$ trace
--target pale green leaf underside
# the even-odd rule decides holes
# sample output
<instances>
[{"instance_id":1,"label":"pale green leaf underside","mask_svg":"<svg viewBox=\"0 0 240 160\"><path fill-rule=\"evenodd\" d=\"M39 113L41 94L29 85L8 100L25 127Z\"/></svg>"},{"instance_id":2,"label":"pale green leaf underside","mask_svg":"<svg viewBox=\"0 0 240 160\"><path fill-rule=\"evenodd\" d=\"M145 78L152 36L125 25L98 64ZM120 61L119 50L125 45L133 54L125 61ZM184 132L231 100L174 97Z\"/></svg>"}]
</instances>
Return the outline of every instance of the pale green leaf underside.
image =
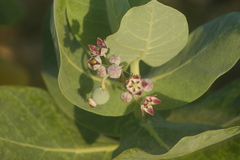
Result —
<instances>
[{"instance_id":1,"label":"pale green leaf underside","mask_svg":"<svg viewBox=\"0 0 240 160\"><path fill-rule=\"evenodd\" d=\"M154 87L155 92L162 101L161 105L159 105L159 108L164 109L168 109L180 106L191 102L201 96L217 78L229 70L239 60L240 54L240 17L240 13L232 13L221 17L204 25L201 26L190 34L188 43L182 51L174 58L162 66L151 69L146 77L150 78L153 82L155 86Z\"/></svg>"},{"instance_id":2,"label":"pale green leaf underside","mask_svg":"<svg viewBox=\"0 0 240 160\"><path fill-rule=\"evenodd\" d=\"M135 102L126 105L126 103L121 101L120 96L123 91L123 85L114 81L107 80L106 84L111 96L111 100L104 105L100 105L95 108L91 108L86 102L86 99L91 97L93 89L101 86L101 78L96 76L95 77L96 73L92 72L87 66L87 60L89 59L89 55L86 53L73 34L69 25L68 20L66 16L66 2L63 0L54 1L53 15L53 19L54 29L56 33L56 36L54 36L54 41L58 43L57 50L59 50L56 55L60 56L60 66L58 78L59 85L60 89L65 97L72 103L77 106L83 109L100 115L109 116L119 116L127 114L131 112L135 106ZM93 5L92 9L96 8ZM90 7L87 5L83 7ZM100 23L100 20L96 22ZM100 7L96 7L98 9Z\"/></svg>"},{"instance_id":3,"label":"pale green leaf underside","mask_svg":"<svg viewBox=\"0 0 240 160\"><path fill-rule=\"evenodd\" d=\"M129 10L124 16L121 22L118 32L114 34L107 37L107 43L110 49L110 54L119 54L123 62L127 62L128 64L135 60L142 60L149 65L154 67L159 66L165 63L178 54L180 50L184 47L187 41L188 35L188 27L187 22L185 16L178 11L170 7L164 5L154 0L153 0L145 5L139 7L135 7Z\"/></svg>"},{"instance_id":4,"label":"pale green leaf underside","mask_svg":"<svg viewBox=\"0 0 240 160\"><path fill-rule=\"evenodd\" d=\"M198 101L190 104L183 107L172 110L170 116L166 119L173 122L184 123L192 122L195 123L202 123L212 125L218 125L224 127L230 127L234 125L240 125L240 107L239 109L240 103L240 79L237 79L220 90L204 98L205 99L201 98L201 101Z\"/></svg>"},{"instance_id":5,"label":"pale green leaf underside","mask_svg":"<svg viewBox=\"0 0 240 160\"><path fill-rule=\"evenodd\" d=\"M127 160L131 157L131 160L160 160L176 158L182 156L186 155L211 145L222 141L232 137L236 135L240 134L240 127L238 126L236 127L229 128L227 129L223 129L211 131L207 131L203 133L199 134L195 136L191 136L182 138L170 151L165 154L161 155L151 155L139 149L130 149L125 151L113 160Z\"/></svg>"},{"instance_id":6,"label":"pale green leaf underside","mask_svg":"<svg viewBox=\"0 0 240 160\"><path fill-rule=\"evenodd\" d=\"M69 120L67 117L57 110L55 104L47 93L41 89L22 87L0 87L0 94L1 99L0 104L1 107L0 120L1 127L0 132L0 154L1 160L10 159L36 160L43 159L63 159L68 160L81 159L89 159L97 157L103 160L105 156L109 158L111 157L111 153L117 146L117 142L102 136L100 136L96 133L82 128L78 128L73 120Z\"/></svg>"},{"instance_id":7,"label":"pale green leaf underside","mask_svg":"<svg viewBox=\"0 0 240 160\"><path fill-rule=\"evenodd\" d=\"M128 1L129 0L106 0L106 5L108 17L109 24L111 29L112 33L115 33L119 28L121 20L124 15L130 8Z\"/></svg>"}]
</instances>

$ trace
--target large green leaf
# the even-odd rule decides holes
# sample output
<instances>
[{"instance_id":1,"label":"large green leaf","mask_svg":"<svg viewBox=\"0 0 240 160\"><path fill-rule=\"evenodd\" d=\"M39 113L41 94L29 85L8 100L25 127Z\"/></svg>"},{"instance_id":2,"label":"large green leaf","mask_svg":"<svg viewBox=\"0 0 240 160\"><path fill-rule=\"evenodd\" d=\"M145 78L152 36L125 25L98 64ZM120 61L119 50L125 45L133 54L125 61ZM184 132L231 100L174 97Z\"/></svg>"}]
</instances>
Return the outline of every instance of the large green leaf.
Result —
<instances>
[{"instance_id":1,"label":"large green leaf","mask_svg":"<svg viewBox=\"0 0 240 160\"><path fill-rule=\"evenodd\" d=\"M117 31L119 27L122 17L125 13L130 7L127 0L100 0L96 1L90 0L73 0L69 1L65 0L59 0L60 4L65 4L67 16L68 21L73 34L83 47L87 47L88 44L95 44L97 37L106 38L108 35ZM61 6L62 7L65 5Z\"/></svg>"},{"instance_id":2,"label":"large green leaf","mask_svg":"<svg viewBox=\"0 0 240 160\"><path fill-rule=\"evenodd\" d=\"M167 119L170 121L175 122L187 123L188 122L201 123L213 125L219 125L225 127L229 127L235 125L240 125L240 107L239 109L240 103L240 79L237 79L220 90L206 97L205 96L201 98L195 102L192 103L183 107L172 110L170 115Z\"/></svg>"},{"instance_id":3,"label":"large green leaf","mask_svg":"<svg viewBox=\"0 0 240 160\"><path fill-rule=\"evenodd\" d=\"M117 33L114 34L107 37L107 43L111 49L110 54L117 54L121 56L121 60L129 64L134 61L142 60L149 65L154 67L159 66L165 63L171 59L178 54L180 50L184 47L187 41L188 35L188 29L187 22L185 16L178 11L170 7L164 5L154 0L142 6L136 7L129 10L125 15L122 20L120 28Z\"/></svg>"},{"instance_id":4,"label":"large green leaf","mask_svg":"<svg viewBox=\"0 0 240 160\"><path fill-rule=\"evenodd\" d=\"M44 69L42 73L43 78L47 88L53 98L61 111L68 117L80 125L95 131L105 134L113 136L119 136L120 134L121 128L123 124L127 121L131 119L131 115L124 116L118 117L110 117L97 115L93 113L84 110L74 105L65 98L62 94L59 88L57 79L58 73L58 69L56 57L54 52L54 48L52 39L51 34L49 30L49 24L46 24L45 37L44 43L45 45L44 53Z\"/></svg>"},{"instance_id":5,"label":"large green leaf","mask_svg":"<svg viewBox=\"0 0 240 160\"><path fill-rule=\"evenodd\" d=\"M229 139L206 148L200 150L186 156L181 157L172 159L173 160L206 160L204 159L211 160L232 160L236 160L240 159L240 152L239 154L240 146L240 136L236 136L234 137Z\"/></svg>"},{"instance_id":6,"label":"large green leaf","mask_svg":"<svg viewBox=\"0 0 240 160\"><path fill-rule=\"evenodd\" d=\"M122 18L125 14L130 8L130 6L128 2L128 0L106 0L107 11L109 22L109 24L111 28L112 33L114 33L119 29L120 23Z\"/></svg>"},{"instance_id":7,"label":"large green leaf","mask_svg":"<svg viewBox=\"0 0 240 160\"><path fill-rule=\"evenodd\" d=\"M107 83L108 89L111 95L111 100L105 105L99 106L95 108L91 108L86 102L86 98L91 97L91 91L95 88L101 86L101 78L94 76L95 74L88 69L87 65L88 55L81 46L75 37L69 25L66 15L66 4L64 0L54 0L53 13L52 28L54 40L56 47L57 55L60 60L59 64L60 64L59 74L58 76L59 86L63 94L70 102L79 107L85 110L98 114L108 116L119 116L127 114L131 112L135 106L133 101L133 105L129 106L125 105L125 103L121 101L119 97L122 92L121 87L122 89L122 84L115 82L111 83L108 79ZM89 32L89 35L97 36Z\"/></svg>"},{"instance_id":8,"label":"large green leaf","mask_svg":"<svg viewBox=\"0 0 240 160\"><path fill-rule=\"evenodd\" d=\"M193 123L174 123L166 121L161 118L156 114L154 116L145 121L132 121L125 125L123 129L123 133L120 140L120 145L118 149L114 152L114 156L118 155L125 150L131 148L138 148L148 153L153 154L162 154L167 152L171 148L182 138L186 136L192 136L208 130L217 129L221 127L208 125Z\"/></svg>"},{"instance_id":9,"label":"large green leaf","mask_svg":"<svg viewBox=\"0 0 240 160\"><path fill-rule=\"evenodd\" d=\"M91 131L79 126L77 127L74 121L68 118L61 112L59 112L48 93L40 89L24 87L0 87L0 98L1 96L0 104L1 108L0 119L0 154L1 160L12 159L30 160L49 159L77 160L78 159L111 159L111 152L118 146L116 141L102 136L95 132Z\"/></svg>"},{"instance_id":10,"label":"large green leaf","mask_svg":"<svg viewBox=\"0 0 240 160\"><path fill-rule=\"evenodd\" d=\"M194 136L190 136L182 138L173 148L166 153L161 155L152 155L141 150L136 148L133 149L129 149L125 151L115 158L114 160L126 160L130 158L132 160L169 160L175 158L184 156L209 146L227 139L240 134L240 127L238 126L236 127L232 127L232 128L209 131L207 131L202 133Z\"/></svg>"},{"instance_id":11,"label":"large green leaf","mask_svg":"<svg viewBox=\"0 0 240 160\"><path fill-rule=\"evenodd\" d=\"M168 109L184 105L200 97L210 86L217 78L229 70L239 60L240 54L240 13L231 13L219 18L199 27L190 34L189 41L185 48L175 57L167 63L160 67L152 68L146 76L152 80L155 85L154 87L155 92L162 101L163 103L158 107L164 109Z\"/></svg>"}]
</instances>

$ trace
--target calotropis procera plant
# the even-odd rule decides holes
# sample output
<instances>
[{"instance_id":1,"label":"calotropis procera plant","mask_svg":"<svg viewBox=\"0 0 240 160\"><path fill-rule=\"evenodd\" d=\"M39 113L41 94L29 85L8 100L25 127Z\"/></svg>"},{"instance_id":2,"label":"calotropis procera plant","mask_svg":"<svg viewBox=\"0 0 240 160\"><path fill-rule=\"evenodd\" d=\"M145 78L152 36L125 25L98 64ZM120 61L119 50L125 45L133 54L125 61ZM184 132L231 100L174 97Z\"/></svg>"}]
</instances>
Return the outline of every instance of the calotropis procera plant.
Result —
<instances>
[{"instance_id":1,"label":"calotropis procera plant","mask_svg":"<svg viewBox=\"0 0 240 160\"><path fill-rule=\"evenodd\" d=\"M90 59L87 62L89 68L93 70L97 70L97 74L99 77L103 77L100 87L94 89L92 94L92 98L87 98L87 103L92 107L96 107L97 105L101 105L107 103L110 97L108 90L105 84L105 81L107 77L118 79L119 82L123 82L125 87L127 91L122 93L120 97L122 101L127 102L131 102L132 98L137 99L141 98L143 91L148 92L152 91L153 87L153 83L148 79L142 80L140 75L132 75L131 73L129 78L126 78L121 67L118 65L121 63L121 59L119 55L113 55L108 59L106 54L108 49L106 42L99 38L97 38L97 46L93 45L88 45L89 48L92 54ZM142 115L144 115L144 112L154 115L154 111L152 105L158 104L162 101L154 96L147 96L142 100L141 105Z\"/></svg>"},{"instance_id":2,"label":"calotropis procera plant","mask_svg":"<svg viewBox=\"0 0 240 160\"><path fill-rule=\"evenodd\" d=\"M214 93L210 92L199 99L215 80L235 65L240 56L240 13L231 13L218 18L197 28L188 35L188 25L185 17L182 13L155 0L54 0L51 18L51 32L47 31L49 37L45 42L47 47L45 52L43 76L48 92L38 88L6 86L0 87L0 125L0 159L21 159L25 160L54 159L74 160L85 159L143 160L202 159L239 159L240 142L239 137L240 131L239 112L240 100L240 80L235 80Z\"/></svg>"}]
</instances>

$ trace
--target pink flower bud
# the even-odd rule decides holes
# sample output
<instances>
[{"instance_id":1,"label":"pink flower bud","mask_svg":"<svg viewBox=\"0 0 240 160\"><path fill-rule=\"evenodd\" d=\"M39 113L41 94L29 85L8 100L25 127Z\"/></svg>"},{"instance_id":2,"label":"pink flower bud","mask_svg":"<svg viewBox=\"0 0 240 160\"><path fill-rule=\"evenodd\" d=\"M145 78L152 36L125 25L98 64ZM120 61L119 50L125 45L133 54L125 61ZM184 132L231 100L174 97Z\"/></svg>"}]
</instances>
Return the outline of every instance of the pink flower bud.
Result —
<instances>
[{"instance_id":1,"label":"pink flower bud","mask_svg":"<svg viewBox=\"0 0 240 160\"><path fill-rule=\"evenodd\" d=\"M99 49L100 55L101 56L107 57L106 56L106 54L108 50L108 46L107 46L106 42L99 38L97 38L97 46L99 46L100 50Z\"/></svg>"},{"instance_id":2,"label":"pink flower bud","mask_svg":"<svg viewBox=\"0 0 240 160\"><path fill-rule=\"evenodd\" d=\"M106 67L102 66L100 66L97 71L98 76L103 77L105 77L107 73L106 71Z\"/></svg>"},{"instance_id":3,"label":"pink flower bud","mask_svg":"<svg viewBox=\"0 0 240 160\"><path fill-rule=\"evenodd\" d=\"M149 79L144 79L146 80L142 80L142 83L143 91L148 92L152 91L153 87L153 84L151 80Z\"/></svg>"},{"instance_id":4,"label":"pink flower bud","mask_svg":"<svg viewBox=\"0 0 240 160\"><path fill-rule=\"evenodd\" d=\"M119 55L112 55L109 59L110 62L113 63L117 64L118 66L120 64L121 60Z\"/></svg>"},{"instance_id":5,"label":"pink flower bud","mask_svg":"<svg viewBox=\"0 0 240 160\"><path fill-rule=\"evenodd\" d=\"M101 67L102 63L102 61L100 57L98 56L92 56L88 61L88 67L93 70L96 70Z\"/></svg>"},{"instance_id":6,"label":"pink flower bud","mask_svg":"<svg viewBox=\"0 0 240 160\"><path fill-rule=\"evenodd\" d=\"M105 42L105 41L100 38L97 38L97 45L103 48L108 48L106 43Z\"/></svg>"},{"instance_id":7,"label":"pink flower bud","mask_svg":"<svg viewBox=\"0 0 240 160\"><path fill-rule=\"evenodd\" d=\"M119 78L121 76L122 68L119 66L115 64L113 64L107 68L108 73L110 78Z\"/></svg>"},{"instance_id":8,"label":"pink flower bud","mask_svg":"<svg viewBox=\"0 0 240 160\"><path fill-rule=\"evenodd\" d=\"M89 48L92 54L97 55L99 55L99 51L98 47L97 47L94 45L88 45Z\"/></svg>"},{"instance_id":9,"label":"pink flower bud","mask_svg":"<svg viewBox=\"0 0 240 160\"><path fill-rule=\"evenodd\" d=\"M132 99L132 95L128 92L123 92L121 95L121 100L125 102L130 102Z\"/></svg>"}]
</instances>

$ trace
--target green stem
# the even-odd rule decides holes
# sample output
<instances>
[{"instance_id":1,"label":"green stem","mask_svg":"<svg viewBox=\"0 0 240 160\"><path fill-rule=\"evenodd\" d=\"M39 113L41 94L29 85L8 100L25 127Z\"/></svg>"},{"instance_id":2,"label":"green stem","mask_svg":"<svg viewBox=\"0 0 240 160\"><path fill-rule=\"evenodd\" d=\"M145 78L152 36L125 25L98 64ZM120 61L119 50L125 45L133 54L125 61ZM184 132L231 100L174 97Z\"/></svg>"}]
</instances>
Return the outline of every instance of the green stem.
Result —
<instances>
[{"instance_id":1,"label":"green stem","mask_svg":"<svg viewBox=\"0 0 240 160\"><path fill-rule=\"evenodd\" d=\"M105 81L109 75L108 74L104 77L103 78L101 84L101 86L102 90L106 90L107 89L105 83Z\"/></svg>"},{"instance_id":2,"label":"green stem","mask_svg":"<svg viewBox=\"0 0 240 160\"><path fill-rule=\"evenodd\" d=\"M133 73L135 75L140 75L139 62L141 60L137 59L133 61L132 61L130 65L130 69L131 73Z\"/></svg>"},{"instance_id":3,"label":"green stem","mask_svg":"<svg viewBox=\"0 0 240 160\"><path fill-rule=\"evenodd\" d=\"M153 127L150 120L147 120L143 122L142 125L150 134L150 135L154 137L154 138L159 144L161 146L167 150L168 152L170 149L170 147L160 138L158 134Z\"/></svg>"}]
</instances>

